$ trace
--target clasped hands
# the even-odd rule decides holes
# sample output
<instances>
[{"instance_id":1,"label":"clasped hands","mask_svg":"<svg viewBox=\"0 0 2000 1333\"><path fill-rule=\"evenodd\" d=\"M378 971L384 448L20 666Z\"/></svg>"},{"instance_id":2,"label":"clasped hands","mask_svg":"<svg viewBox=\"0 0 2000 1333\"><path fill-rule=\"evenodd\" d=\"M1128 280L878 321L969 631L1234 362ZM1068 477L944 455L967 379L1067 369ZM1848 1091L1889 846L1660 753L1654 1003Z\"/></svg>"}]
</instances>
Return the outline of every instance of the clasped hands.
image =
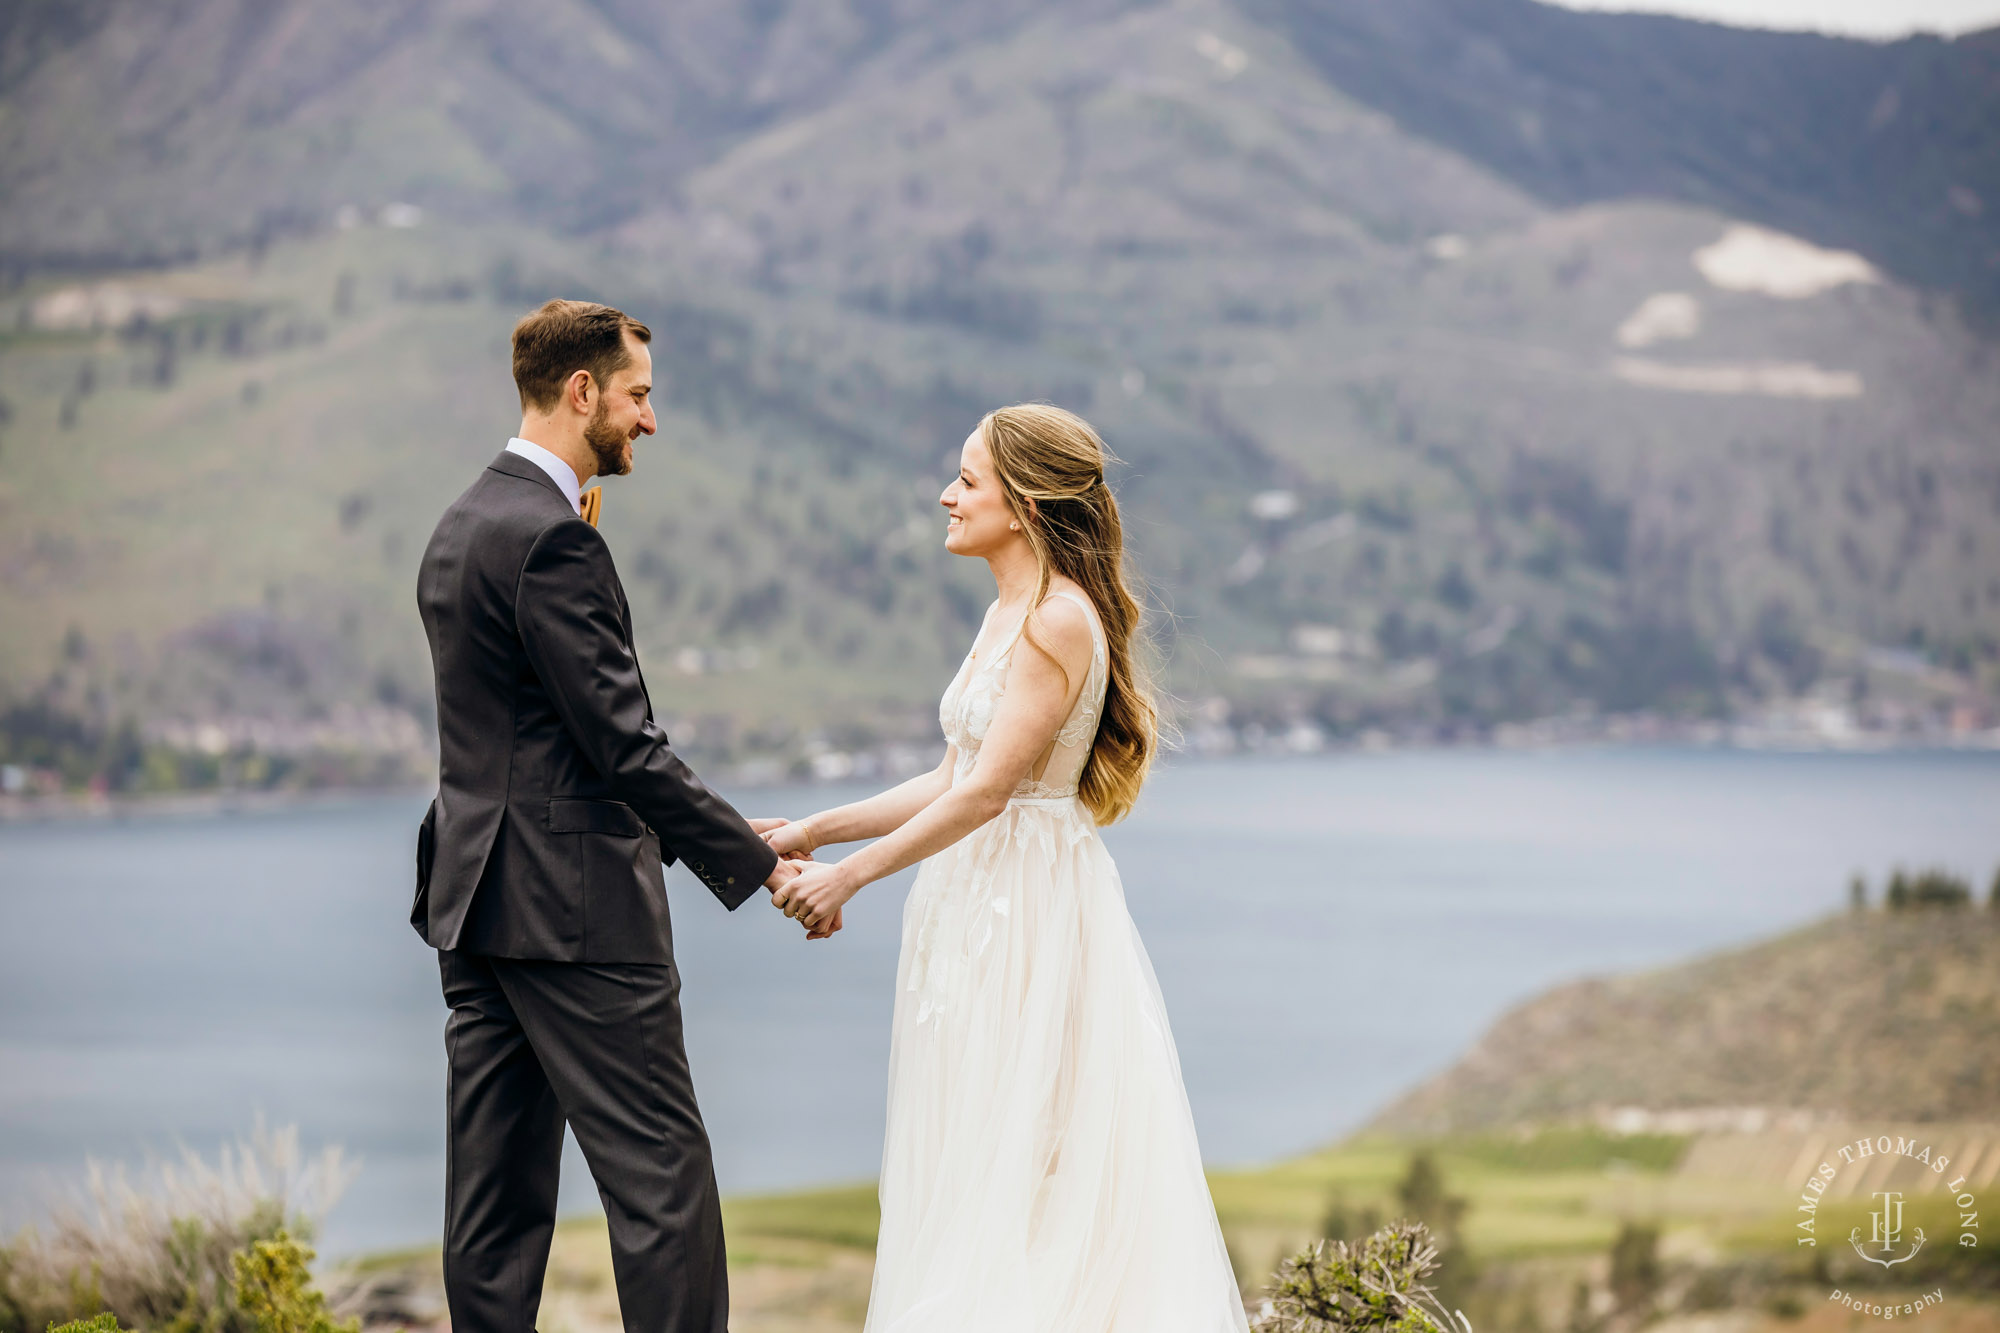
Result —
<instances>
[{"instance_id":1,"label":"clasped hands","mask_svg":"<svg viewBox=\"0 0 2000 1333\"><path fill-rule=\"evenodd\" d=\"M814 862L807 832L800 823L780 818L749 819L749 824L781 857L766 885L772 890L772 904L805 927L808 940L827 939L842 928L842 907L860 886L850 884L839 863Z\"/></svg>"}]
</instances>

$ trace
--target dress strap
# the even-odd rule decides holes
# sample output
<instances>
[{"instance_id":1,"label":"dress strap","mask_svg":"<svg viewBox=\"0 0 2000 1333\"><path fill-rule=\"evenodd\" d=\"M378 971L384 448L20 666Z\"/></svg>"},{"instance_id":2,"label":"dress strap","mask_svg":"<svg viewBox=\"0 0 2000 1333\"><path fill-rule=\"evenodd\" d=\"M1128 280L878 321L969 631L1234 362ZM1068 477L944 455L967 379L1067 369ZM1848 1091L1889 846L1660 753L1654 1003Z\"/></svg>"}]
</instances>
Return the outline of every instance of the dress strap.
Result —
<instances>
[{"instance_id":1,"label":"dress strap","mask_svg":"<svg viewBox=\"0 0 2000 1333\"><path fill-rule=\"evenodd\" d=\"M991 655L990 661L998 662L1007 656L1018 643L1025 631L1028 615L1032 615L1032 609L1028 614L1024 614L1017 622L1009 634L1005 643Z\"/></svg>"},{"instance_id":2,"label":"dress strap","mask_svg":"<svg viewBox=\"0 0 2000 1333\"><path fill-rule=\"evenodd\" d=\"M1072 601L1085 610L1087 620L1091 628L1094 652L1105 651L1105 641L1095 610L1085 596L1068 589L1059 589L1051 592L1044 602L1053 597L1063 597ZM1021 617L1003 645L989 656L989 661L999 661L1017 644L1025 631L1027 619L1034 613L1032 609Z\"/></svg>"}]
</instances>

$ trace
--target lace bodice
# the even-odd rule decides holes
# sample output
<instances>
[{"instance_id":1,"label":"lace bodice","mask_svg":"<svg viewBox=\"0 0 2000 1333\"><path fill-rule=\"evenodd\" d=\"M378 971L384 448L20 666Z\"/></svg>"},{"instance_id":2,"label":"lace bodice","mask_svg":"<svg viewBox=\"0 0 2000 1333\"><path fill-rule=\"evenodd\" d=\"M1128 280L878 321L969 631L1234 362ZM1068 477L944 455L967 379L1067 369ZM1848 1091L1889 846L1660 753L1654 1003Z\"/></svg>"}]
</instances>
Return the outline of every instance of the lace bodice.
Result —
<instances>
[{"instance_id":1,"label":"lace bodice","mask_svg":"<svg viewBox=\"0 0 2000 1333\"><path fill-rule=\"evenodd\" d=\"M1084 608L1092 630L1092 657L1081 692L1055 738L1053 749L1039 778L1031 777L1020 782L1012 795L1017 799L1050 799L1074 796L1093 743L1108 680L1108 653L1095 610L1084 596L1069 589L1050 594L1070 599ZM1008 670L1025 626L1025 616L988 660L977 664L969 654L940 701L940 724L948 740L957 748L953 782L962 781L969 775L1004 692Z\"/></svg>"}]
</instances>

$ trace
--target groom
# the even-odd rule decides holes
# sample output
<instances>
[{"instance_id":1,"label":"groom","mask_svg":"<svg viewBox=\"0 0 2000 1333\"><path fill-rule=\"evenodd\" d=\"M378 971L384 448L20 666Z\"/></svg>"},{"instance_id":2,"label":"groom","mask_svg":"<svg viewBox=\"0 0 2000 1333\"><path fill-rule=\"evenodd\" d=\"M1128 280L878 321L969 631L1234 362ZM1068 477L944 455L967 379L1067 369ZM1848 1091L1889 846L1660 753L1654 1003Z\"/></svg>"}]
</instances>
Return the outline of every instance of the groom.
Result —
<instances>
[{"instance_id":1,"label":"groom","mask_svg":"<svg viewBox=\"0 0 2000 1333\"><path fill-rule=\"evenodd\" d=\"M685 1056L662 865L680 859L728 909L797 873L677 757L655 719L634 651L630 612L608 548L584 513L579 487L591 477L628 474L635 439L655 432L648 328L617 310L588 302L552 301L521 320L513 332L513 370L523 410L520 432L443 515L421 560L417 595L434 665L441 750L440 790L419 830L413 926L438 952L447 1017L449 1131L444 1270L453 1333L532 1333L550 1247L565 1121L587 1158L606 1212L624 1328L632 1333L725 1333L727 1276L717 1188Z\"/></svg>"}]
</instances>

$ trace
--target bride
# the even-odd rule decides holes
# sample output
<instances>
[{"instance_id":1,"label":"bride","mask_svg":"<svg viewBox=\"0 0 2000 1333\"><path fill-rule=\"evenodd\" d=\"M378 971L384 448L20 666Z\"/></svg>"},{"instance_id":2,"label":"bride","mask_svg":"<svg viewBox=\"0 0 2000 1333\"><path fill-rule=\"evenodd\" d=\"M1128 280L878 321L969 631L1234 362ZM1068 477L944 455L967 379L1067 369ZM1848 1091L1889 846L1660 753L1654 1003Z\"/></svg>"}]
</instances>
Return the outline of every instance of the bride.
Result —
<instances>
[{"instance_id":1,"label":"bride","mask_svg":"<svg viewBox=\"0 0 2000 1333\"><path fill-rule=\"evenodd\" d=\"M1021 405L991 412L964 443L959 476L943 492L949 552L987 560L999 594L939 708L948 748L939 769L868 799L772 828L764 835L781 854L808 855L825 844L880 839L837 862L811 862L773 900L819 937L838 929L841 906L865 885L924 859L904 909L892 1038L880 1232L866 1333L1221 1333L1247 1324L1207 1185L1160 990L1125 905L1119 873L1097 830L1131 810L1156 749L1156 710L1133 653L1141 609L1124 581L1119 509L1103 477L1108 451L1085 421L1053 406Z\"/></svg>"}]
</instances>

